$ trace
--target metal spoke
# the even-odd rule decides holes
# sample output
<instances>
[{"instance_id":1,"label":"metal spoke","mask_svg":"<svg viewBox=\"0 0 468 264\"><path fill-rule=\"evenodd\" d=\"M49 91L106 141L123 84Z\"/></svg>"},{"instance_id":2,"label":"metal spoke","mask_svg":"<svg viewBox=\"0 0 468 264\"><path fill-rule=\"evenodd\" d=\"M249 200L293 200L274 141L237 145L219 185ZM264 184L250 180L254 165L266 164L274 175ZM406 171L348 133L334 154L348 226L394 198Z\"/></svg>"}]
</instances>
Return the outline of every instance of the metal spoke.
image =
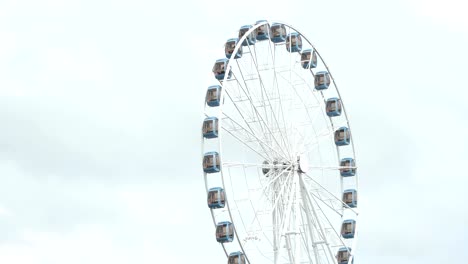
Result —
<instances>
[{"instance_id":1,"label":"metal spoke","mask_svg":"<svg viewBox=\"0 0 468 264\"><path fill-rule=\"evenodd\" d=\"M284 153L279 153L276 149L271 146L266 142L265 142L257 136L251 131L250 131L241 125L228 115L225 113L223 113L223 115L236 125L240 129L247 135L252 137L256 139L258 144L260 144L263 150L266 155L270 154L270 151L274 152L277 155L286 159L286 156L285 158ZM223 129L228 129L224 127L223 127ZM237 129L232 129L235 130Z\"/></svg>"},{"instance_id":2,"label":"metal spoke","mask_svg":"<svg viewBox=\"0 0 468 264\"><path fill-rule=\"evenodd\" d=\"M270 159L266 157L265 158L264 154L260 153L254 149L246 143L241 139L234 134L228 130L224 130L230 134L244 145L256 153L261 157L265 159L266 160Z\"/></svg>"},{"instance_id":3,"label":"metal spoke","mask_svg":"<svg viewBox=\"0 0 468 264\"><path fill-rule=\"evenodd\" d=\"M318 234L321 234L324 243L321 243L322 247L326 247L327 250L334 264L334 262L333 253L332 253L326 237L325 231L323 225L319 220L318 216L312 201L313 201L311 197L307 191L302 177L300 177L300 179L303 191L302 193L303 195L303 199L305 202L306 207L308 207L308 212L312 212L314 217L317 224L317 228ZM330 221L327 222L333 227L330 222ZM335 232L337 231L333 229Z\"/></svg>"},{"instance_id":4,"label":"metal spoke","mask_svg":"<svg viewBox=\"0 0 468 264\"><path fill-rule=\"evenodd\" d=\"M261 75L258 68L258 60L254 60L254 63L256 67L257 72L259 79L260 85L262 89L262 92L264 92L269 106L271 111L274 112L274 111L272 108L272 104L270 99L267 94L266 89L262 80ZM290 157L291 155L291 154L285 139L285 134L284 136L282 132L281 134L281 138L284 144L284 147L287 151L289 155ZM272 116L274 116L274 120L278 129L279 130L281 131L278 121L275 115ZM256 51L254 54L255 54L256 57Z\"/></svg>"},{"instance_id":5,"label":"metal spoke","mask_svg":"<svg viewBox=\"0 0 468 264\"><path fill-rule=\"evenodd\" d=\"M260 143L262 148L266 147L271 150L275 152L276 154L281 156L284 157L284 153L278 153L278 151L274 148L262 140L258 137L249 124L245 119L243 115L241 114L242 117L249 128L250 132L232 118L230 117L225 113L223 113L223 114L238 126L248 133L248 134L252 136ZM267 127L268 129L270 134L272 134L272 133L268 126ZM262 122L264 122L263 119L258 119ZM264 149L265 152L268 153L268 150ZM238 106L236 104L236 108L239 110ZM275 143L279 146L280 146L278 142ZM232 100L232 99L230 95L229 98L231 98L231 102ZM257 114L258 117L258 112L256 112Z\"/></svg>"},{"instance_id":6,"label":"metal spoke","mask_svg":"<svg viewBox=\"0 0 468 264\"><path fill-rule=\"evenodd\" d=\"M335 195L325 188L319 183L306 173L304 173L305 176L317 186L318 186L320 191L322 191L328 196L327 199L323 199L323 198L311 192L309 192L313 195L327 206L334 210L338 214L342 215L336 208L332 207L325 202L327 200L331 202L333 201L334 202L338 204L340 208L346 208L352 211L357 215L359 214L354 209L349 207L348 205L343 202L341 198L335 196ZM338 169L341 168L350 168L348 167L338 167ZM314 188L310 188L311 190Z\"/></svg>"}]
</instances>

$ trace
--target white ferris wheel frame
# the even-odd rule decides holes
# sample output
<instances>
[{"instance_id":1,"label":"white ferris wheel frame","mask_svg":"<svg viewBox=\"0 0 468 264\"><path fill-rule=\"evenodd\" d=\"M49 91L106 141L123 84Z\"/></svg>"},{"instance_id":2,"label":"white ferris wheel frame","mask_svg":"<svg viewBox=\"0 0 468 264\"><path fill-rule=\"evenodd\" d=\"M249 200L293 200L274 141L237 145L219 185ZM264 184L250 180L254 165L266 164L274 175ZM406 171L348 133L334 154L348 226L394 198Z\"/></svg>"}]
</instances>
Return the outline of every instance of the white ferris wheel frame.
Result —
<instances>
[{"instance_id":1,"label":"white ferris wheel frame","mask_svg":"<svg viewBox=\"0 0 468 264\"><path fill-rule=\"evenodd\" d=\"M226 190L226 186L224 172L224 167L240 165L265 168L265 164L249 164L241 163L237 164L233 163L223 163L223 135L225 131L222 124L225 117L223 114L223 108L226 96L229 96L223 85L229 80L228 74L233 63L236 63L237 59L235 57L241 47L243 42L259 27L264 25L268 25L267 29L269 30L273 22L265 21L254 25L239 38L231 57L228 61L225 71L226 73L222 82L221 81L222 90L220 99L220 104L217 108L218 112L218 147L220 163L220 170L222 186L218 186ZM346 121L346 126L351 130L347 113L345 107L334 78L327 65L318 51L312 43L299 31L290 25L275 20L274 22L281 24L299 34L302 38L303 43L307 42L312 47L312 51L317 54L317 61L321 61L324 67L329 74L332 83L341 102L342 109L341 113L344 117ZM344 208L353 212L355 215L354 219L357 220L358 212L357 208L352 208L346 205L341 199L341 198L330 192L318 182L314 181L312 177L309 177L314 183L342 204ZM317 252L313 252L314 259L309 262L312 263L338 263L335 257L336 252L332 252L330 246L328 246L330 258L322 260ZM323 234L325 233L318 218L316 209L312 208L304 208L310 212L307 216L307 220L306 220L311 227L315 226L309 218L313 217L322 230ZM314 199L322 199L314 194L306 190L300 191L301 195L301 199L306 200L305 204L312 204ZM236 226L233 215L228 196L225 197L225 205L229 216L229 220ZM286 153L280 153L274 148L265 143L252 132L251 136L255 137L263 146L269 148L270 151L274 151L277 155L282 156ZM334 170L338 170L342 168L338 163L336 167L332 166L325 167L321 166L309 167L309 169ZM357 228L356 228L352 246L353 253L351 255L348 263L352 263L355 250L358 232ZM241 252L245 253L243 245L237 231L237 228L234 228L234 233ZM294 186L307 186L302 177L294 177L296 182ZM352 150L352 157L356 163L356 158L354 145L354 141L351 137L350 146ZM207 177L208 173L204 172L205 186L207 195L210 188ZM216 216L214 212L217 209L210 209L214 225L216 226L217 222ZM202 136L202 158L206 152L205 143L206 139ZM344 248L348 243L344 242L342 237L339 235L339 230L334 229ZM358 173L354 174L355 190L358 191ZM281 176L286 170L290 169L291 165L288 168L282 167L281 166L282 172L277 174L277 178ZM337 160L340 161L340 147L336 145ZM298 263L293 256L289 255L290 263ZM338 128L335 127L332 118L330 116L330 122L333 131ZM341 195L343 192L343 177L340 177ZM227 257L229 254L224 243L221 244ZM250 264L257 264L250 262L248 254L245 254L246 262ZM268 40L271 52L271 45L275 45L269 38ZM275 264L280 263L280 259L275 257ZM251 45L244 46L248 48L252 54ZM292 207L292 202L288 201L288 207ZM322 91L320 93L323 99L326 100ZM268 185L277 180L278 179L272 179ZM285 230L282 230L278 233L282 234ZM307 176L306 172L301 173ZM282 192L287 188L283 187ZM253 49L255 49L255 44L253 44ZM237 79L237 76L232 76L236 79ZM205 109L208 107L205 103ZM242 140L236 137L236 139L242 141ZM262 155L254 150L257 154ZM255 108L255 104L251 106ZM293 182L289 184L293 186ZM258 71L258 65L256 65ZM244 128L246 132L248 130ZM311 256L309 251L308 254ZM246 89L248 88L246 84ZM324 204L328 206L325 202Z\"/></svg>"}]
</instances>

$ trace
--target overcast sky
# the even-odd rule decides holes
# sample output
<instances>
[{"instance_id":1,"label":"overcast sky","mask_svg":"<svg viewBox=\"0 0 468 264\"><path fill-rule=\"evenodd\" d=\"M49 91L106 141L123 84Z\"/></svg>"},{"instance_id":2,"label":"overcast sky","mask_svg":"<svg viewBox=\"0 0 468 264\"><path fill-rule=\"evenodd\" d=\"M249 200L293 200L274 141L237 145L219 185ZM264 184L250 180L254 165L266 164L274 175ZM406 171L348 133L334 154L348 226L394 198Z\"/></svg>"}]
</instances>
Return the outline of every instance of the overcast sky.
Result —
<instances>
[{"instance_id":1,"label":"overcast sky","mask_svg":"<svg viewBox=\"0 0 468 264\"><path fill-rule=\"evenodd\" d=\"M215 60L223 57L223 45L228 38L235 37L240 26L264 19L284 21L299 29L317 48L330 67L345 102L352 127L360 176L360 193L359 244L355 263L454 263L468 258L468 212L464 197L468 182L465 166L468 155L468 83L466 75L468 56L468 6L464 0L322 1L145 1L35 0L24 1L2 0L0 4L0 264L187 263L226 263L224 252L215 240L214 230L206 201L200 161L200 130L206 86L214 84L211 68Z\"/></svg>"}]
</instances>

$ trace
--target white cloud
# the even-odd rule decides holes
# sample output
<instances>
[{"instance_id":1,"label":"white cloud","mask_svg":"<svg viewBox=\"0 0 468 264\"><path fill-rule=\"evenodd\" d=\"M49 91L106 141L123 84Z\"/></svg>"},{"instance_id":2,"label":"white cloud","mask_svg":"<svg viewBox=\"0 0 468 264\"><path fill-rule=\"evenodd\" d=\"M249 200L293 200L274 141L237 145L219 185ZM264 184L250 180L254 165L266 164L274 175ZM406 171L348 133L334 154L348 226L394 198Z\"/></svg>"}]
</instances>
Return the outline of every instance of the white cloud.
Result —
<instances>
[{"instance_id":1,"label":"white cloud","mask_svg":"<svg viewBox=\"0 0 468 264\"><path fill-rule=\"evenodd\" d=\"M11 212L6 208L0 205L0 216L3 217L7 217L11 216Z\"/></svg>"},{"instance_id":2,"label":"white cloud","mask_svg":"<svg viewBox=\"0 0 468 264\"><path fill-rule=\"evenodd\" d=\"M49 48L39 55L43 64L40 71L37 73L38 81L38 85L46 88L41 90L41 94L45 89L50 91L46 93L52 95L66 94L70 92L66 88L66 82L83 83L95 83L95 86L107 87L110 77L111 69L109 64L96 48L95 46L87 44L79 45L77 49ZM31 94L36 94L39 92L32 89ZM82 91L89 91L85 86Z\"/></svg>"},{"instance_id":3,"label":"white cloud","mask_svg":"<svg viewBox=\"0 0 468 264\"><path fill-rule=\"evenodd\" d=\"M466 10L468 10L468 3L464 0L411 0L406 2L417 14L429 18L434 23L440 24L446 26L451 30L460 31L468 33L468 18L466 15Z\"/></svg>"},{"instance_id":4,"label":"white cloud","mask_svg":"<svg viewBox=\"0 0 468 264\"><path fill-rule=\"evenodd\" d=\"M441 2L412 0L411 4L418 15L406 16L402 7L391 2L276 2L244 0L236 3L219 1L137 2L50 1L21 6L24 1L3 1L0 5L0 132L0 234L0 262L21 264L76 263L185 263L203 259L205 263L225 262L224 252L215 241L212 219L207 208L201 171L199 133L205 87L213 83L211 68L214 60L223 56L223 45L226 38L235 37L240 26L262 19L279 19L296 26L312 40L332 68L343 94L355 135L361 183L360 198L361 211L358 262L442 263L452 248L460 258L465 252L457 242L467 233L463 199L459 198L467 182L460 167L465 163L467 140L459 137L468 133L465 120L466 79L463 74L467 59L463 40L433 25L439 23L450 29L466 30L466 20L461 13L465 4L455 1ZM421 16L428 17L435 23L420 22ZM441 34L442 40L436 42L434 33ZM427 253L427 258L419 256L422 249ZM8 95L29 95L12 99Z\"/></svg>"}]
</instances>

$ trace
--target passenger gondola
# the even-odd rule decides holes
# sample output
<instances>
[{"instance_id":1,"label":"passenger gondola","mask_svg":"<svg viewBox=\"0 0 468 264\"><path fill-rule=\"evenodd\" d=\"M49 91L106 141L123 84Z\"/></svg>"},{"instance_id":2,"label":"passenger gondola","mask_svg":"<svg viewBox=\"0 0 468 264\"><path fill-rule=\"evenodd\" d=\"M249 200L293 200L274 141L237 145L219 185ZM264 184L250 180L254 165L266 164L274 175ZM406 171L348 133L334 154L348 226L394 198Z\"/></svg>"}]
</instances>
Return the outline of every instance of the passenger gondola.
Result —
<instances>
[{"instance_id":1,"label":"passenger gondola","mask_svg":"<svg viewBox=\"0 0 468 264\"><path fill-rule=\"evenodd\" d=\"M355 176L356 171L356 167L355 162L353 158L343 158L340 162L340 175L344 177L353 176Z\"/></svg>"},{"instance_id":2,"label":"passenger gondola","mask_svg":"<svg viewBox=\"0 0 468 264\"><path fill-rule=\"evenodd\" d=\"M331 82L330 76L328 72L326 71L320 71L315 74L315 89L318 90L323 90L328 88Z\"/></svg>"},{"instance_id":3,"label":"passenger gondola","mask_svg":"<svg viewBox=\"0 0 468 264\"><path fill-rule=\"evenodd\" d=\"M304 69L312 68L316 68L317 64L317 55L315 51L315 50L308 49L301 52L301 64Z\"/></svg>"},{"instance_id":4,"label":"passenger gondola","mask_svg":"<svg viewBox=\"0 0 468 264\"><path fill-rule=\"evenodd\" d=\"M273 23L271 27L270 26L271 36L271 41L275 43L281 43L286 41L286 28L284 24L278 23Z\"/></svg>"},{"instance_id":5,"label":"passenger gondola","mask_svg":"<svg viewBox=\"0 0 468 264\"><path fill-rule=\"evenodd\" d=\"M203 137L209 139L218 137L218 118L214 117L208 117L204 120L202 129Z\"/></svg>"},{"instance_id":6,"label":"passenger gondola","mask_svg":"<svg viewBox=\"0 0 468 264\"><path fill-rule=\"evenodd\" d=\"M212 209L224 208L225 206L225 192L223 188L219 187L215 187L210 189L209 188L207 200L208 206L208 207Z\"/></svg>"},{"instance_id":7,"label":"passenger gondola","mask_svg":"<svg viewBox=\"0 0 468 264\"><path fill-rule=\"evenodd\" d=\"M336 145L339 146L343 146L348 145L350 144L351 136L350 130L346 127L341 127L335 131L334 136L334 140Z\"/></svg>"},{"instance_id":8,"label":"passenger gondola","mask_svg":"<svg viewBox=\"0 0 468 264\"><path fill-rule=\"evenodd\" d=\"M216 239L219 243L223 243L232 242L234 238L234 226L231 222L227 221L223 222L221 222L217 224L216 229Z\"/></svg>"},{"instance_id":9,"label":"passenger gondola","mask_svg":"<svg viewBox=\"0 0 468 264\"><path fill-rule=\"evenodd\" d=\"M357 206L357 191L353 189L343 190L343 195L342 199L343 203L347 205L352 208L358 207Z\"/></svg>"},{"instance_id":10,"label":"passenger gondola","mask_svg":"<svg viewBox=\"0 0 468 264\"><path fill-rule=\"evenodd\" d=\"M355 233L356 229L356 221L351 219L343 221L341 229L341 234L343 238L348 239L354 238Z\"/></svg>"},{"instance_id":11,"label":"passenger gondola","mask_svg":"<svg viewBox=\"0 0 468 264\"><path fill-rule=\"evenodd\" d=\"M206 104L211 107L215 107L220 105L221 97L221 93L222 87L219 85L215 85L208 87L205 102L206 100Z\"/></svg>"},{"instance_id":12,"label":"passenger gondola","mask_svg":"<svg viewBox=\"0 0 468 264\"><path fill-rule=\"evenodd\" d=\"M220 162L220 158L218 153L216 152L206 152L203 159L203 169L205 173L215 173L220 171L221 169Z\"/></svg>"},{"instance_id":13,"label":"passenger gondola","mask_svg":"<svg viewBox=\"0 0 468 264\"><path fill-rule=\"evenodd\" d=\"M343 247L339 249L336 257L337 259L338 264L349 264L349 261L351 257L351 248L347 247Z\"/></svg>"},{"instance_id":14,"label":"passenger gondola","mask_svg":"<svg viewBox=\"0 0 468 264\"><path fill-rule=\"evenodd\" d=\"M227 68L229 60L224 58L225 59L220 59L216 61L214 65L212 70L216 79L222 81L224 78L227 71L227 75L228 73L227 79L230 79L232 74L231 70Z\"/></svg>"},{"instance_id":15,"label":"passenger gondola","mask_svg":"<svg viewBox=\"0 0 468 264\"><path fill-rule=\"evenodd\" d=\"M264 23L264 24L256 28L256 37L257 41L260 41L267 40L271 37L269 35L270 31L268 22L265 20L260 20L256 22L256 25Z\"/></svg>"},{"instance_id":16,"label":"passenger gondola","mask_svg":"<svg viewBox=\"0 0 468 264\"><path fill-rule=\"evenodd\" d=\"M341 100L338 98L328 98L326 102L326 114L330 117L340 116L342 112L342 107Z\"/></svg>"},{"instance_id":17,"label":"passenger gondola","mask_svg":"<svg viewBox=\"0 0 468 264\"><path fill-rule=\"evenodd\" d=\"M230 38L225 44L225 54L228 59L230 59L231 58L236 46L238 42L238 39L236 38ZM237 52L234 57L234 59L237 59L242 57L242 46L240 46Z\"/></svg>"},{"instance_id":18,"label":"passenger gondola","mask_svg":"<svg viewBox=\"0 0 468 264\"><path fill-rule=\"evenodd\" d=\"M245 256L242 252L238 251L239 252L234 252L229 254L228 260L228 264L246 264L246 261Z\"/></svg>"},{"instance_id":19,"label":"passenger gondola","mask_svg":"<svg viewBox=\"0 0 468 264\"><path fill-rule=\"evenodd\" d=\"M253 30L246 38L242 43L242 46L254 45L256 42L256 30ZM246 26L242 26L239 31L238 38L241 39L245 34L248 31L252 28L252 25L244 25Z\"/></svg>"},{"instance_id":20,"label":"passenger gondola","mask_svg":"<svg viewBox=\"0 0 468 264\"><path fill-rule=\"evenodd\" d=\"M302 39L300 34L296 32L295 32L288 34L288 35L286 39L286 47L287 51L292 52L300 52L302 49Z\"/></svg>"}]
</instances>

